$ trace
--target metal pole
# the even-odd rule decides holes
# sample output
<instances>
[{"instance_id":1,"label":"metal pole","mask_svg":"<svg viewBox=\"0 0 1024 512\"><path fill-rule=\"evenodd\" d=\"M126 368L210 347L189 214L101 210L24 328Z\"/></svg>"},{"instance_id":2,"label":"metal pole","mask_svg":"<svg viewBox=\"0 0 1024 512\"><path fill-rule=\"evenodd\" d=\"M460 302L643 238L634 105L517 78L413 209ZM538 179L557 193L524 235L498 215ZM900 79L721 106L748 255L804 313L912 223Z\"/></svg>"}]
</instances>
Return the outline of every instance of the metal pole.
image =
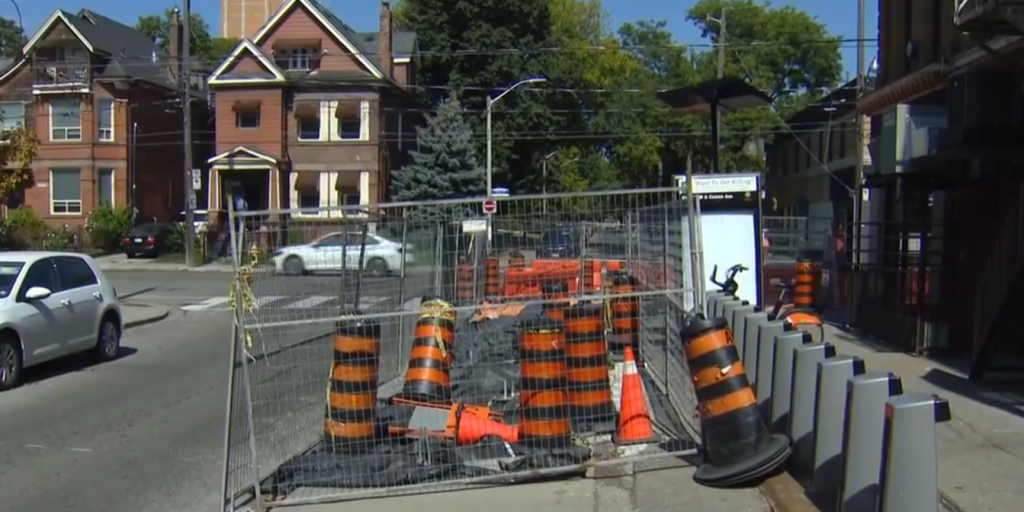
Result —
<instances>
[{"instance_id":1,"label":"metal pole","mask_svg":"<svg viewBox=\"0 0 1024 512\"><path fill-rule=\"evenodd\" d=\"M493 181L493 171L492 167L493 161L492 138L492 112L494 100L488 95L486 106L486 188L487 186L486 195L488 198L492 197Z\"/></svg>"},{"instance_id":2,"label":"metal pole","mask_svg":"<svg viewBox=\"0 0 1024 512\"><path fill-rule=\"evenodd\" d=\"M713 159L712 172L716 173L720 171L720 156L722 121L722 115L716 98L712 103L711 108L714 114L713 155ZM719 34L717 39L718 53L718 61L717 76L719 79L724 78L725 74L726 43L727 33L726 8L722 8L720 17L717 21L720 26Z\"/></svg>"},{"instance_id":3,"label":"metal pole","mask_svg":"<svg viewBox=\"0 0 1024 512\"><path fill-rule=\"evenodd\" d=\"M186 264L191 265L199 264L195 259L195 230L194 221L195 193L192 189L192 178L193 156L192 145L191 94L190 71L191 67L190 48L190 32L191 0L182 0L182 35L178 39L181 45L180 66L178 76L181 95L183 118L184 181L185 215L185 242Z\"/></svg>"},{"instance_id":4,"label":"metal pole","mask_svg":"<svg viewBox=\"0 0 1024 512\"><path fill-rule=\"evenodd\" d=\"M399 349L401 354L406 353L405 342L406 337L405 332L405 325L406 275L406 271L408 244L408 212L406 208L402 208L402 231L401 236L402 258L400 265L400 270L399 281L400 285L399 292L399 303L403 313L399 315L399 341L400 345ZM395 371L400 372L402 365L400 359L396 359L396 366Z\"/></svg>"},{"instance_id":5,"label":"metal pole","mask_svg":"<svg viewBox=\"0 0 1024 512\"><path fill-rule=\"evenodd\" d=\"M854 223L852 231L852 240L851 249L855 268L859 268L861 247L862 229L861 231L862 220L864 168L864 116L857 110L856 115L856 135L854 189L853 206L853 217ZM857 0L857 29L858 33L857 54L857 97L861 98L864 94L865 88L865 77L864 60L866 51L865 44L866 31L865 22L865 0Z\"/></svg>"},{"instance_id":6,"label":"metal pole","mask_svg":"<svg viewBox=\"0 0 1024 512\"><path fill-rule=\"evenodd\" d=\"M545 157L542 163L542 194L545 196L542 201L542 210L544 215L546 216L548 211L547 196L546 198L547 190L547 180L548 176L547 167L547 157Z\"/></svg>"}]
</instances>

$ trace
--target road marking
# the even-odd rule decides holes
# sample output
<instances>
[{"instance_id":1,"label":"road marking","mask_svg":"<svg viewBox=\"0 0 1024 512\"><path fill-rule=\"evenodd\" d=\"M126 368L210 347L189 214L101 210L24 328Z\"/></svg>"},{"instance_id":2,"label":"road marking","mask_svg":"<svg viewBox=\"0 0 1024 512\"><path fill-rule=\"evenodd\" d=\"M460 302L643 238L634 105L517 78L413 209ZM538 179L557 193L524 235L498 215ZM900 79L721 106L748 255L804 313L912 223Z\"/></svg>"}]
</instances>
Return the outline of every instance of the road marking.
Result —
<instances>
[{"instance_id":1,"label":"road marking","mask_svg":"<svg viewBox=\"0 0 1024 512\"><path fill-rule=\"evenodd\" d=\"M215 307L228 302L228 297L213 297L199 303L184 306L180 308L185 311L199 311Z\"/></svg>"},{"instance_id":2,"label":"road marking","mask_svg":"<svg viewBox=\"0 0 1024 512\"><path fill-rule=\"evenodd\" d=\"M270 303L289 298L285 296L262 296L255 299L256 305L258 307L266 306Z\"/></svg>"},{"instance_id":3,"label":"road marking","mask_svg":"<svg viewBox=\"0 0 1024 512\"><path fill-rule=\"evenodd\" d=\"M312 308L327 302L334 300L334 297L328 296L311 296L284 306L284 309L305 309Z\"/></svg>"}]
</instances>

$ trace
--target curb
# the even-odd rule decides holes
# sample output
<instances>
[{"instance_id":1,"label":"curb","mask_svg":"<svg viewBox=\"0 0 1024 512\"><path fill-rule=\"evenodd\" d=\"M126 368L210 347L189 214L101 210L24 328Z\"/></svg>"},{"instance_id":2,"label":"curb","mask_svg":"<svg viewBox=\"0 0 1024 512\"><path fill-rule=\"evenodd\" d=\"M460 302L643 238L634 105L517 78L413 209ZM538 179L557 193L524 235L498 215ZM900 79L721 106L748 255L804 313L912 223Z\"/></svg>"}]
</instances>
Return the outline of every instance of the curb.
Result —
<instances>
[{"instance_id":1,"label":"curb","mask_svg":"<svg viewBox=\"0 0 1024 512\"><path fill-rule=\"evenodd\" d=\"M160 314L134 321L124 323L122 328L125 330L157 322L167 318L170 314L169 309L163 307L163 312Z\"/></svg>"},{"instance_id":2,"label":"curb","mask_svg":"<svg viewBox=\"0 0 1024 512\"><path fill-rule=\"evenodd\" d=\"M819 508L813 504L801 485L787 472L781 472L767 479L757 487L773 512L820 512Z\"/></svg>"}]
</instances>

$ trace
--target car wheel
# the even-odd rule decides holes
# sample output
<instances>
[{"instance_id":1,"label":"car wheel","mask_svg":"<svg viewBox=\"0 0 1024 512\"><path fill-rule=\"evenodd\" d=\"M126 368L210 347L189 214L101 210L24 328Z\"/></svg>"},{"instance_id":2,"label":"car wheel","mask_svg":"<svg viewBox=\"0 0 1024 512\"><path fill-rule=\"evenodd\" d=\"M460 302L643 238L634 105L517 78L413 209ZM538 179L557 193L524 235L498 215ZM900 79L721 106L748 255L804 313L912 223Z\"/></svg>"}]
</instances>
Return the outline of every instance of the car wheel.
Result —
<instances>
[{"instance_id":1,"label":"car wheel","mask_svg":"<svg viewBox=\"0 0 1024 512\"><path fill-rule=\"evenodd\" d=\"M297 276L304 274L304 265L301 259L296 256L290 256L283 262L283 270L286 275Z\"/></svg>"},{"instance_id":2,"label":"car wheel","mask_svg":"<svg viewBox=\"0 0 1024 512\"><path fill-rule=\"evenodd\" d=\"M374 257L367 262L365 267L368 273L373 276L384 276L390 271L386 261L382 258L378 257Z\"/></svg>"},{"instance_id":3,"label":"car wheel","mask_svg":"<svg viewBox=\"0 0 1024 512\"><path fill-rule=\"evenodd\" d=\"M108 318L103 320L99 330L95 352L96 357L102 361L111 361L117 357L120 349L121 331L120 327L116 321L111 318Z\"/></svg>"},{"instance_id":4,"label":"car wheel","mask_svg":"<svg viewBox=\"0 0 1024 512\"><path fill-rule=\"evenodd\" d=\"M13 388L19 385L23 366L23 360L18 341L11 336L7 337L11 339L0 340L0 391L5 391Z\"/></svg>"}]
</instances>

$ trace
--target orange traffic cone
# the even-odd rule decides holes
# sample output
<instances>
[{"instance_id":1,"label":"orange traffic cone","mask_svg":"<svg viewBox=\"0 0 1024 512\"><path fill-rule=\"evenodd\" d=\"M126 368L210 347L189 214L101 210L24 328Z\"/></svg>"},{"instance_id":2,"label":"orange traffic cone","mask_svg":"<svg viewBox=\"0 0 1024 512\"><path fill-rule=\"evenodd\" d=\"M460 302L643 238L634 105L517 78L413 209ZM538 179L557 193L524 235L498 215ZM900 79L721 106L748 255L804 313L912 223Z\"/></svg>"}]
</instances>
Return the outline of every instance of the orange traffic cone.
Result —
<instances>
[{"instance_id":1,"label":"orange traffic cone","mask_svg":"<svg viewBox=\"0 0 1024 512\"><path fill-rule=\"evenodd\" d=\"M641 381L637 368L632 347L627 344L624 349L624 371L622 376L621 393L621 403L618 418L618 428L613 440L618 445L626 445L655 442L660 440L654 432L650 416L648 411Z\"/></svg>"},{"instance_id":2,"label":"orange traffic cone","mask_svg":"<svg viewBox=\"0 0 1024 512\"><path fill-rule=\"evenodd\" d=\"M456 404L451 410L448 422L448 430L458 446L473 444L488 436L495 436L509 443L516 443L518 439L518 428L484 418L472 411L467 411L463 404Z\"/></svg>"}]
</instances>

